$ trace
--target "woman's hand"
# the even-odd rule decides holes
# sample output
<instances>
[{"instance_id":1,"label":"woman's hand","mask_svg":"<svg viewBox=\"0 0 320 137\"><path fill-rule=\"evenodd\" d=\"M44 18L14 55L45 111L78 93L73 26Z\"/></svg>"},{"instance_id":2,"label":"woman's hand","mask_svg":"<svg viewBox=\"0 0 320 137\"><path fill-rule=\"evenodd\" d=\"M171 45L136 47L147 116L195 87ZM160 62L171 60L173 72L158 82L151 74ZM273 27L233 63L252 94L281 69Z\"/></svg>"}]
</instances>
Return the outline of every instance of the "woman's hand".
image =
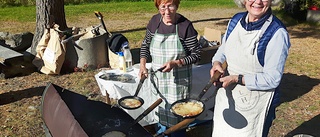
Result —
<instances>
[{"instance_id":1,"label":"woman's hand","mask_svg":"<svg viewBox=\"0 0 320 137\"><path fill-rule=\"evenodd\" d=\"M165 63L161 68L163 67L165 68L161 71L164 72L169 72L175 67L179 67L183 65L181 60L183 59L179 59L177 60L173 60Z\"/></svg>"},{"instance_id":2,"label":"woman's hand","mask_svg":"<svg viewBox=\"0 0 320 137\"><path fill-rule=\"evenodd\" d=\"M212 77L216 72L220 72L222 75L224 72L224 71L222 67L222 64L221 63L216 61L217 62L214 62L210 71L210 76Z\"/></svg>"},{"instance_id":3,"label":"woman's hand","mask_svg":"<svg viewBox=\"0 0 320 137\"><path fill-rule=\"evenodd\" d=\"M224 74L224 71L221 63L216 61L217 62L214 62L212 67L210 71L210 73L211 77L215 75L213 74L220 72L222 74L218 81L214 82L215 87L217 84L217 82L218 82L222 83L222 87L224 87L224 88L230 85L230 84L237 83L238 79L238 75L232 75L226 76L222 75Z\"/></svg>"},{"instance_id":4,"label":"woman's hand","mask_svg":"<svg viewBox=\"0 0 320 137\"><path fill-rule=\"evenodd\" d=\"M238 76L236 75L228 75L230 76L221 77L219 81L222 82L222 87L226 87L230 85L230 84L237 83L238 79Z\"/></svg>"},{"instance_id":5,"label":"woman's hand","mask_svg":"<svg viewBox=\"0 0 320 137\"><path fill-rule=\"evenodd\" d=\"M148 76L148 68L147 70L146 65L147 59L145 58L141 58L140 61L140 67L138 77L141 79L143 75L147 78Z\"/></svg>"},{"instance_id":6,"label":"woman's hand","mask_svg":"<svg viewBox=\"0 0 320 137\"><path fill-rule=\"evenodd\" d=\"M140 67L138 77L139 75L140 80L144 74L145 77L148 77L148 71L145 65L146 64L140 63Z\"/></svg>"},{"instance_id":7,"label":"woman's hand","mask_svg":"<svg viewBox=\"0 0 320 137\"><path fill-rule=\"evenodd\" d=\"M222 64L219 62L215 61L212 66L211 70L210 71L210 76L213 77L215 73L225 74L224 73L224 69L223 71ZM220 81L216 81L212 83L216 86L217 84L217 82L222 82ZM223 76L222 74L221 76Z\"/></svg>"}]
</instances>

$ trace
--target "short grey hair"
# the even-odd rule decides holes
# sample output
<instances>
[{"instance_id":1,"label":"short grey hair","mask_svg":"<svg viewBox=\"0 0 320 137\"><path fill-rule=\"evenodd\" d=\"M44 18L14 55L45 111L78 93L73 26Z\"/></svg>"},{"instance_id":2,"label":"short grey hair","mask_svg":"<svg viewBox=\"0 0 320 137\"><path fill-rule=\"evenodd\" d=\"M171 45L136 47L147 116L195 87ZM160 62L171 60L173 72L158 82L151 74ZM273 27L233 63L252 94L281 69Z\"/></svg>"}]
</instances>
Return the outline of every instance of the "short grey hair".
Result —
<instances>
[{"instance_id":1,"label":"short grey hair","mask_svg":"<svg viewBox=\"0 0 320 137\"><path fill-rule=\"evenodd\" d=\"M246 0L234 0L234 2L238 7L243 8L244 6L244 1ZM271 6L275 6L279 5L279 4L281 0L272 0L271 5Z\"/></svg>"}]
</instances>

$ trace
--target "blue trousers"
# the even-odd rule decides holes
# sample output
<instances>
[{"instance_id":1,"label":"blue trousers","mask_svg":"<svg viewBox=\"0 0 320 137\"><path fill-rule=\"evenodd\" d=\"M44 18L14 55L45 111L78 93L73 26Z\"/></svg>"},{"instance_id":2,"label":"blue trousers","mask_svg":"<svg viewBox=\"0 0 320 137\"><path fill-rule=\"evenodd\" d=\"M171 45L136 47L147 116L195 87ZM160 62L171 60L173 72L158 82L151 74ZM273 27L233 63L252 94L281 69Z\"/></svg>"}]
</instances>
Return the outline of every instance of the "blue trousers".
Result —
<instances>
[{"instance_id":1,"label":"blue trousers","mask_svg":"<svg viewBox=\"0 0 320 137\"><path fill-rule=\"evenodd\" d=\"M276 106L270 106L270 109L269 109L267 117L264 124L263 133L262 137L266 137L268 136L269 130L272 124L272 122L276 117L275 112Z\"/></svg>"}]
</instances>

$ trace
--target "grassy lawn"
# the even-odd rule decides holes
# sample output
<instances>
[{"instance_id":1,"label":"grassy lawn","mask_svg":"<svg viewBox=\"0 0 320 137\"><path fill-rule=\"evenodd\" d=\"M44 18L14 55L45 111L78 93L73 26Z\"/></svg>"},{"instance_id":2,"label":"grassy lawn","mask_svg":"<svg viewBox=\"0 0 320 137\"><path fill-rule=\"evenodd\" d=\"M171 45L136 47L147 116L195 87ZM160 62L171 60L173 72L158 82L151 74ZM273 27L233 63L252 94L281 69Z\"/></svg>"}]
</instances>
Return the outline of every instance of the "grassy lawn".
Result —
<instances>
[{"instance_id":1,"label":"grassy lawn","mask_svg":"<svg viewBox=\"0 0 320 137\"><path fill-rule=\"evenodd\" d=\"M156 9L152 7L154 7L154 3L149 1L150 2L121 2L99 3L94 3L75 5L65 5L65 10L66 18L71 20L77 18L82 15L90 15L94 11L99 11L106 14L106 17L119 18L126 18L126 16L118 16L116 17L111 15L120 13L121 14L128 14L143 13L156 12ZM36 10L36 6L29 6L27 7L8 7L0 9L0 17L1 15L0 21L7 21L28 22L33 22L36 20L35 16ZM208 8L221 7L226 8L231 7L235 7L233 0L204 0L200 1L182 1L180 5L180 9L197 10L203 8Z\"/></svg>"},{"instance_id":2,"label":"grassy lawn","mask_svg":"<svg viewBox=\"0 0 320 137\"><path fill-rule=\"evenodd\" d=\"M124 34L136 48L139 44L139 41L144 37L146 22L151 16L152 14L157 12L156 8L154 7L154 3L149 1L150 2L119 2L101 3L73 5L65 5L65 13L68 26L71 27L75 26L78 27L84 27L95 26L100 23L98 19L94 16L94 11L99 11L103 14L104 18L103 18L106 23L107 29L112 32L120 32ZM18 33L28 31L33 33L35 29L36 17L36 10L35 6L30 6L26 7L16 7L0 8L0 25L5 27L0 28L0 31L5 31L13 33ZM182 1L180 5L179 11L192 11L196 12L202 9L211 8L225 8L236 7L232 0L202 0L200 1ZM127 27L128 23L121 26L113 27L113 22L126 20L133 23L128 26ZM130 31L130 34L128 30L138 30L136 31ZM138 21L136 20L142 20L145 22ZM13 24L9 26L6 24ZM87 21L83 21L84 18Z\"/></svg>"}]
</instances>

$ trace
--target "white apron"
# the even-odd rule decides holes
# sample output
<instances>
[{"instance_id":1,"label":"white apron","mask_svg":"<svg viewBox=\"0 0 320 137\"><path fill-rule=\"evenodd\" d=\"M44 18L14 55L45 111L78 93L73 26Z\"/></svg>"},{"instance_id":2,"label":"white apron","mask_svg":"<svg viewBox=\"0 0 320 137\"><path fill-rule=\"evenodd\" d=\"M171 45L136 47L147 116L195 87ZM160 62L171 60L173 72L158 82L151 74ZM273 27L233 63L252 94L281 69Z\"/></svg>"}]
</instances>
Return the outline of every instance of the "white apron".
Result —
<instances>
[{"instance_id":1,"label":"white apron","mask_svg":"<svg viewBox=\"0 0 320 137\"><path fill-rule=\"evenodd\" d=\"M266 91L250 91L244 86L238 84L234 84L226 88L220 88L217 92L215 103L213 122L213 130L212 137L261 137L263 132L264 122L274 94L274 90ZM263 67L259 63L257 55L257 50L255 42L259 37L261 30L249 31L244 30L239 23L238 23L234 30L230 35L226 42L225 53L227 59L228 65L228 71L230 75L246 74L250 74L262 72Z\"/></svg>"}]
</instances>

